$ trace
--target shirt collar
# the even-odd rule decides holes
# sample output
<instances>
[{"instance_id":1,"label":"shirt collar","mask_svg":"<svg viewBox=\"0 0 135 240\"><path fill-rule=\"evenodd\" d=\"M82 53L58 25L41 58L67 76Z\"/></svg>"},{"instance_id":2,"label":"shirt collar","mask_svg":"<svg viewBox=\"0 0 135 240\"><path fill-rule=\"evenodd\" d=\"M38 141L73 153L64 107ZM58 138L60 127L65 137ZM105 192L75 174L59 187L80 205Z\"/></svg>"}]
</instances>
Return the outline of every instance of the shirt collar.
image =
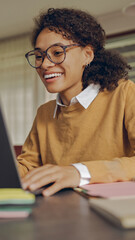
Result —
<instances>
[{"instance_id":1,"label":"shirt collar","mask_svg":"<svg viewBox=\"0 0 135 240\"><path fill-rule=\"evenodd\" d=\"M89 86L76 96L72 98L70 102L70 106L73 105L78 102L86 109L87 109L94 99L95 99L99 92L100 86L99 84L92 84L94 83L90 84ZM62 103L60 97L59 93L56 98L56 106L54 112L53 118L55 118L58 107L59 106L68 107Z\"/></svg>"}]
</instances>

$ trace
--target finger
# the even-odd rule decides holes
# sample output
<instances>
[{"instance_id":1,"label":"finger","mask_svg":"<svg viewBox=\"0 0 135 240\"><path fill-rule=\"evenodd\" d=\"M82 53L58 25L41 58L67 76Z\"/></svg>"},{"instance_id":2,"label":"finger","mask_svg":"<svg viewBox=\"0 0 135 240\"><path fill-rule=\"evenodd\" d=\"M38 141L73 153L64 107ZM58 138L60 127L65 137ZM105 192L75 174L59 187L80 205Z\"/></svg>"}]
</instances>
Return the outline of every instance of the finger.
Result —
<instances>
[{"instance_id":1,"label":"finger","mask_svg":"<svg viewBox=\"0 0 135 240\"><path fill-rule=\"evenodd\" d=\"M31 190L35 190L41 187L51 183L57 181L62 178L61 173L59 170L61 169L60 167L56 166L51 166L53 167L49 168L49 171L48 169L42 177L39 173L37 180L36 178L35 182L33 179L32 183L31 181L28 187Z\"/></svg>"},{"instance_id":2,"label":"finger","mask_svg":"<svg viewBox=\"0 0 135 240\"><path fill-rule=\"evenodd\" d=\"M46 189L44 190L43 190L42 194L44 195L42 196L48 197L54 194L64 188L63 184L61 184L61 181L58 181L56 182L52 185Z\"/></svg>"},{"instance_id":3,"label":"finger","mask_svg":"<svg viewBox=\"0 0 135 240\"><path fill-rule=\"evenodd\" d=\"M40 167L37 169L32 170L26 177L22 179L22 185L24 186L22 187L26 189L28 186L42 177L49 172L46 171L50 168L52 168L52 164L50 167L50 165L48 166Z\"/></svg>"},{"instance_id":4,"label":"finger","mask_svg":"<svg viewBox=\"0 0 135 240\"><path fill-rule=\"evenodd\" d=\"M40 167L40 170L35 172L36 173L29 178L29 182L30 184L40 181L40 179L44 179L43 178L50 175L51 176L58 174L60 173L58 172L62 169L58 166L54 165L50 165L47 167ZM28 180L25 181L28 182Z\"/></svg>"},{"instance_id":5,"label":"finger","mask_svg":"<svg viewBox=\"0 0 135 240\"><path fill-rule=\"evenodd\" d=\"M27 180L32 177L37 173L41 171L43 168L46 169L50 168L50 167L54 165L49 164L45 164L47 165L41 166L39 167L31 170L24 176L23 181Z\"/></svg>"},{"instance_id":6,"label":"finger","mask_svg":"<svg viewBox=\"0 0 135 240\"><path fill-rule=\"evenodd\" d=\"M55 182L57 177L51 174L49 174L41 178L36 181L31 183L28 187L31 191L33 191L42 187L51 183Z\"/></svg>"}]
</instances>

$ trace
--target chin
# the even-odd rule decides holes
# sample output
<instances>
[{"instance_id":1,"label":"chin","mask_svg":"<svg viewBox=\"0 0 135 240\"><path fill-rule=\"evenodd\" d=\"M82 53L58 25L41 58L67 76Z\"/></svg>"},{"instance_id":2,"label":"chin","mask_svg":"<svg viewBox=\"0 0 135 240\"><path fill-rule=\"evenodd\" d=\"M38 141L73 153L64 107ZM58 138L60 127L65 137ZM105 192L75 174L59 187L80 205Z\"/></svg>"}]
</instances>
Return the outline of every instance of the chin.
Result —
<instances>
[{"instance_id":1,"label":"chin","mask_svg":"<svg viewBox=\"0 0 135 240\"><path fill-rule=\"evenodd\" d=\"M50 93L58 93L59 91L59 90L55 88L47 87L45 86L47 91Z\"/></svg>"},{"instance_id":2,"label":"chin","mask_svg":"<svg viewBox=\"0 0 135 240\"><path fill-rule=\"evenodd\" d=\"M50 90L47 89L48 92L51 93L55 93L53 94L58 93L58 91Z\"/></svg>"},{"instance_id":3,"label":"chin","mask_svg":"<svg viewBox=\"0 0 135 240\"><path fill-rule=\"evenodd\" d=\"M46 85L48 84L44 84L46 88L46 90L50 93L59 93L63 91L63 90L62 86L58 86L56 83L56 85L50 84Z\"/></svg>"}]
</instances>

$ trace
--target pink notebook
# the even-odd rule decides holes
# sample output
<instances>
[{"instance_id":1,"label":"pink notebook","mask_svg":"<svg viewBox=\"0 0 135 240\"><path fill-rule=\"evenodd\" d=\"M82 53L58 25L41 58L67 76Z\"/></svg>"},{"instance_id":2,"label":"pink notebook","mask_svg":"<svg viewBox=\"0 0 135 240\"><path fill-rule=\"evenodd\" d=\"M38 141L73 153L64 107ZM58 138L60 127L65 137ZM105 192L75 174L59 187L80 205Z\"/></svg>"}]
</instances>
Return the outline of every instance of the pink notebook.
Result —
<instances>
[{"instance_id":1,"label":"pink notebook","mask_svg":"<svg viewBox=\"0 0 135 240\"><path fill-rule=\"evenodd\" d=\"M26 211L1 211L0 214L0 218L27 218L28 217L30 213Z\"/></svg>"},{"instance_id":2,"label":"pink notebook","mask_svg":"<svg viewBox=\"0 0 135 240\"><path fill-rule=\"evenodd\" d=\"M111 198L130 197L135 197L135 182L134 182L128 181L130 182L121 182L109 183L91 184L85 185L80 188L87 190L87 194L91 196L106 198Z\"/></svg>"}]
</instances>

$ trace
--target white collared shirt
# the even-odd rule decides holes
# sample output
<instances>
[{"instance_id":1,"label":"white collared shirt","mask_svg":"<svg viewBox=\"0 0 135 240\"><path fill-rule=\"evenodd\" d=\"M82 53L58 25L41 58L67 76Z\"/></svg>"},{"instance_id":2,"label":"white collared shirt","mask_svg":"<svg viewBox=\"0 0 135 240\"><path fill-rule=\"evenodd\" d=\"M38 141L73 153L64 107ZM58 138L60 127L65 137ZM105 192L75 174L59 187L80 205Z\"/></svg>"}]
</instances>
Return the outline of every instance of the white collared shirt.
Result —
<instances>
[{"instance_id":1,"label":"white collared shirt","mask_svg":"<svg viewBox=\"0 0 135 240\"><path fill-rule=\"evenodd\" d=\"M96 85L92 83L89 86L76 96L72 98L70 102L70 106L73 105L78 102L86 109L88 108L94 99L95 99L99 92L100 86L101 85L97 84ZM71 164L79 171L80 175L80 182L79 186L81 186L89 183L91 178L91 177L90 173L88 169L85 165L80 163L75 163L77 164ZM58 93L56 100L56 106L54 112L53 118L57 117L56 116L56 113L58 108L58 104L60 106L68 107L62 103L60 97L60 96Z\"/></svg>"}]
</instances>

